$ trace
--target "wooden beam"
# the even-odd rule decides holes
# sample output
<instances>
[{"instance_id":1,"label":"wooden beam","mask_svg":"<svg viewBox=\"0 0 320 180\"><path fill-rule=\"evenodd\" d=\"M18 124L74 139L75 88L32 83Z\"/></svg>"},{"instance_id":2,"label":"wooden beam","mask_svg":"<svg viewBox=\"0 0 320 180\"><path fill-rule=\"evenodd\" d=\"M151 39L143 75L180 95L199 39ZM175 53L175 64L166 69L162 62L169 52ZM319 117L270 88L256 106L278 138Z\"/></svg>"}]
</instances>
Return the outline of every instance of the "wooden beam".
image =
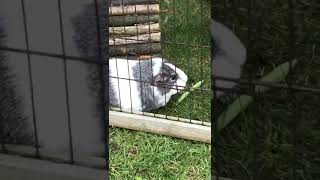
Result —
<instances>
[{"instance_id":1,"label":"wooden beam","mask_svg":"<svg viewBox=\"0 0 320 180\"><path fill-rule=\"evenodd\" d=\"M160 16L157 14L153 14L155 15L135 15L117 16L110 16L109 19L109 26L114 26L112 27L119 26L128 26L138 24L142 24L150 22L157 23L160 21Z\"/></svg>"},{"instance_id":2,"label":"wooden beam","mask_svg":"<svg viewBox=\"0 0 320 180\"><path fill-rule=\"evenodd\" d=\"M74 152L74 158L75 164L94 168L101 168L99 169L105 168L106 162L104 158L102 157L98 157L90 156ZM60 163L64 162L68 162L70 159L69 152L64 151L64 152L53 151L49 149L40 148L39 151L41 158L55 162L60 162ZM35 148L32 146L20 145L10 144L6 144L5 146L9 152L11 154L15 154L24 156L33 157L35 154Z\"/></svg>"},{"instance_id":3,"label":"wooden beam","mask_svg":"<svg viewBox=\"0 0 320 180\"><path fill-rule=\"evenodd\" d=\"M158 4L159 2L159 0L110 0L110 5L113 6L127 5L131 5L146 4Z\"/></svg>"},{"instance_id":4,"label":"wooden beam","mask_svg":"<svg viewBox=\"0 0 320 180\"><path fill-rule=\"evenodd\" d=\"M148 132L175 137L186 139L203 142L207 143L211 143L211 127L183 122L164 119L146 116L135 114L125 113L123 112L109 111L109 126L124 128L128 129Z\"/></svg>"},{"instance_id":5,"label":"wooden beam","mask_svg":"<svg viewBox=\"0 0 320 180\"><path fill-rule=\"evenodd\" d=\"M161 36L160 32L158 33L144 34L136 36L122 37L113 37L109 38L109 46L118 45L135 44L149 43L154 42L160 42L160 36Z\"/></svg>"},{"instance_id":6,"label":"wooden beam","mask_svg":"<svg viewBox=\"0 0 320 180\"><path fill-rule=\"evenodd\" d=\"M61 180L102 180L107 179L107 174L106 170L102 170L72 165L68 164L56 163L48 161L35 159L31 158L27 158L19 156L0 154L0 179L21 180L21 179L30 180L43 180L41 179L54 180L58 179Z\"/></svg>"},{"instance_id":7,"label":"wooden beam","mask_svg":"<svg viewBox=\"0 0 320 180\"><path fill-rule=\"evenodd\" d=\"M109 34L114 37L117 36L134 36L138 34L144 34L160 32L160 27L159 23L154 23L154 24L136 25L132 26L118 27L109 27Z\"/></svg>"},{"instance_id":8,"label":"wooden beam","mask_svg":"<svg viewBox=\"0 0 320 180\"><path fill-rule=\"evenodd\" d=\"M161 47L160 43L148 43L146 44L133 44L114 46L110 46L109 49L109 53L111 57L117 56L130 55L155 54L161 52Z\"/></svg>"},{"instance_id":9,"label":"wooden beam","mask_svg":"<svg viewBox=\"0 0 320 180\"><path fill-rule=\"evenodd\" d=\"M142 14L159 14L160 12L159 4L151 4L149 5L137 5L119 6L115 6L109 7L109 15L112 16L121 16L125 15Z\"/></svg>"}]
</instances>

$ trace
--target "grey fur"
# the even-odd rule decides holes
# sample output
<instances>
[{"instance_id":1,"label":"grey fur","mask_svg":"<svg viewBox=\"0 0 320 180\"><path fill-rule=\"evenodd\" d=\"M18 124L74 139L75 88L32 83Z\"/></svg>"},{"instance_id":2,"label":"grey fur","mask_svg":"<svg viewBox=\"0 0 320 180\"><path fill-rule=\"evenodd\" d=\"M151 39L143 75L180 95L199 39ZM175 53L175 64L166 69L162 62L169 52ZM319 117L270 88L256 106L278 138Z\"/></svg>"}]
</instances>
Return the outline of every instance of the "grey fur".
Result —
<instances>
[{"instance_id":1,"label":"grey fur","mask_svg":"<svg viewBox=\"0 0 320 180\"><path fill-rule=\"evenodd\" d=\"M150 83L151 81L152 83L152 67L151 60L147 60L149 61L140 61L140 63L133 67L133 75L135 80L139 80L141 82L139 87L138 88L138 92L140 92L141 102L143 111L148 111L155 108L156 107L157 97L154 96L153 88L152 87Z\"/></svg>"},{"instance_id":2,"label":"grey fur","mask_svg":"<svg viewBox=\"0 0 320 180\"><path fill-rule=\"evenodd\" d=\"M112 83L109 83L109 103L110 107L119 107L120 105L117 100L115 91L113 91L117 88L113 86Z\"/></svg>"},{"instance_id":3,"label":"grey fur","mask_svg":"<svg viewBox=\"0 0 320 180\"><path fill-rule=\"evenodd\" d=\"M164 63L163 62L159 75L157 76L161 76L158 78L162 81L164 81L163 84L165 85L159 84L158 83L159 90L162 96L163 94L163 96L168 93L173 87L176 80L174 81L170 81L170 75L174 74L175 76L176 74L176 79L180 77L178 75L175 71L175 70L170 67Z\"/></svg>"}]
</instances>

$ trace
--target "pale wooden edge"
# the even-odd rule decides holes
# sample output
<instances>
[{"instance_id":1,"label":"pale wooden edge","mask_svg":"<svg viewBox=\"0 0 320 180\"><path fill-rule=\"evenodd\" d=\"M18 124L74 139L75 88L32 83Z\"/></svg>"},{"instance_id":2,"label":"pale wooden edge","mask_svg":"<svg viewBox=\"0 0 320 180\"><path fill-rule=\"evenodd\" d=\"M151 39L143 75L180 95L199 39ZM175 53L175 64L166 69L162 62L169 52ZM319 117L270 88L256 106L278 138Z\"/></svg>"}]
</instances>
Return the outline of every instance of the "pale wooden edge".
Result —
<instances>
[{"instance_id":1,"label":"pale wooden edge","mask_svg":"<svg viewBox=\"0 0 320 180\"><path fill-rule=\"evenodd\" d=\"M99 179L100 180L107 179L107 174L108 174L106 170L102 170L84 167L73 165L60 163L56 163L48 161L41 160L12 155L0 154L0 179L10 179L14 180L23 178L24 179L36 180L41 179L48 179L52 180L57 179L64 180L62 179L75 180L77 179L82 180L95 180Z\"/></svg>"},{"instance_id":2,"label":"pale wooden edge","mask_svg":"<svg viewBox=\"0 0 320 180\"><path fill-rule=\"evenodd\" d=\"M104 169L106 168L106 161L104 157L99 157L89 156L75 152L73 152L75 164L83 166L95 168ZM70 161L69 151L59 152L55 151L51 151L47 149L41 148L39 148L39 153L41 158L55 162L61 162L61 163ZM10 144L6 144L5 146L8 151L12 154L16 154L24 156L28 156L33 157L35 154L35 149L33 146L19 145Z\"/></svg>"},{"instance_id":3,"label":"pale wooden edge","mask_svg":"<svg viewBox=\"0 0 320 180\"><path fill-rule=\"evenodd\" d=\"M160 13L160 11L159 4L151 4L149 5L133 5L117 6L113 6L109 7L109 15L114 16L128 15L139 14L151 14Z\"/></svg>"},{"instance_id":4,"label":"pale wooden edge","mask_svg":"<svg viewBox=\"0 0 320 180\"><path fill-rule=\"evenodd\" d=\"M177 121L175 121L159 118L134 114L125 113L123 112L109 111L109 126L116 127L124 128L134 130L149 132L157 134L165 135L179 138L191 140L198 141L206 143L211 143L211 127L195 124L188 123Z\"/></svg>"},{"instance_id":5,"label":"pale wooden edge","mask_svg":"<svg viewBox=\"0 0 320 180\"><path fill-rule=\"evenodd\" d=\"M164 114L160 114L145 112L140 112L136 111L138 112L131 112L134 114L146 116L158 118L166 119L174 121L179 121L187 123L195 124L200 125L211 127L211 123L209 122L202 121L189 119L179 117L163 115ZM112 107L110 109L111 111L122 112L120 108L116 108ZM130 112L124 112L127 113L132 113Z\"/></svg>"},{"instance_id":6,"label":"pale wooden edge","mask_svg":"<svg viewBox=\"0 0 320 180\"><path fill-rule=\"evenodd\" d=\"M109 27L109 33L112 37L119 36L134 36L138 34L142 34L151 33L160 32L160 24L158 23L150 23L148 24L139 24L132 26L114 27Z\"/></svg>"},{"instance_id":7,"label":"pale wooden edge","mask_svg":"<svg viewBox=\"0 0 320 180\"><path fill-rule=\"evenodd\" d=\"M109 46L118 45L135 44L145 43L156 42L160 42L161 34L159 31L158 33L142 34L136 36L120 37L110 37L109 40Z\"/></svg>"}]
</instances>

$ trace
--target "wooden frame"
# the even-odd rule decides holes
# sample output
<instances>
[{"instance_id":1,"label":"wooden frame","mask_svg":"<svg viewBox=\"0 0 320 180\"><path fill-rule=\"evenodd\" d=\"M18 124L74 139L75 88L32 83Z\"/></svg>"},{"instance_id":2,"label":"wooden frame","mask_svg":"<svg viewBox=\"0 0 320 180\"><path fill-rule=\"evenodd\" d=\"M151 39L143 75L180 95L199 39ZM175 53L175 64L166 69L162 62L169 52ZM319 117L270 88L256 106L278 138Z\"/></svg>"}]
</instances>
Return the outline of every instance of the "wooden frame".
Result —
<instances>
[{"instance_id":1,"label":"wooden frame","mask_svg":"<svg viewBox=\"0 0 320 180\"><path fill-rule=\"evenodd\" d=\"M43 180L41 179L53 180L102 180L106 179L107 174L106 170L79 166L63 163L59 163L31 158L21 157L23 156L12 155L0 154L0 179L21 180L21 179L30 180Z\"/></svg>"},{"instance_id":2,"label":"wooden frame","mask_svg":"<svg viewBox=\"0 0 320 180\"><path fill-rule=\"evenodd\" d=\"M200 121L190 120L179 118L179 122L176 117L165 117L168 119L164 119L164 115L156 115L148 113L133 114L129 113L113 111L111 110L109 113L109 125L115 127L124 128L133 130L137 130L147 132L175 137L180 138L197 141L208 143L211 143L211 123L205 123Z\"/></svg>"}]
</instances>

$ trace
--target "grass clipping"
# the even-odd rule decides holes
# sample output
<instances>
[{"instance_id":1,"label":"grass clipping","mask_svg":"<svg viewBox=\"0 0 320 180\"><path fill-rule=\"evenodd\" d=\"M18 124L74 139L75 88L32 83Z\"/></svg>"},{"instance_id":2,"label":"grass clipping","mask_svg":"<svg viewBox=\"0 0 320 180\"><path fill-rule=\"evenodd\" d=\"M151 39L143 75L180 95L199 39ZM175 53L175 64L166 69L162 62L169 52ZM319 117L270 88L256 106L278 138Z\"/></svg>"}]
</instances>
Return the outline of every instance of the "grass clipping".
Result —
<instances>
[{"instance_id":1,"label":"grass clipping","mask_svg":"<svg viewBox=\"0 0 320 180\"><path fill-rule=\"evenodd\" d=\"M242 112L246 109L251 102L253 102L253 97L246 95L240 95L234 102L230 104L224 112L219 116L217 121L218 131L219 131L225 127L231 122ZM290 65L292 69L296 64L298 60L293 60L291 63L289 62L284 63L280 65L275 68L269 73L261 78L259 82L271 82L275 83L283 81L289 73L290 67ZM267 91L269 88L265 86L259 85L258 84L255 88L255 92L257 92L261 93Z\"/></svg>"},{"instance_id":2,"label":"grass clipping","mask_svg":"<svg viewBox=\"0 0 320 180\"><path fill-rule=\"evenodd\" d=\"M200 89L200 87L204 82L204 80L202 80L193 85L190 89L190 91L188 91L182 94L178 100L178 104L182 102L191 92L197 89Z\"/></svg>"}]
</instances>

